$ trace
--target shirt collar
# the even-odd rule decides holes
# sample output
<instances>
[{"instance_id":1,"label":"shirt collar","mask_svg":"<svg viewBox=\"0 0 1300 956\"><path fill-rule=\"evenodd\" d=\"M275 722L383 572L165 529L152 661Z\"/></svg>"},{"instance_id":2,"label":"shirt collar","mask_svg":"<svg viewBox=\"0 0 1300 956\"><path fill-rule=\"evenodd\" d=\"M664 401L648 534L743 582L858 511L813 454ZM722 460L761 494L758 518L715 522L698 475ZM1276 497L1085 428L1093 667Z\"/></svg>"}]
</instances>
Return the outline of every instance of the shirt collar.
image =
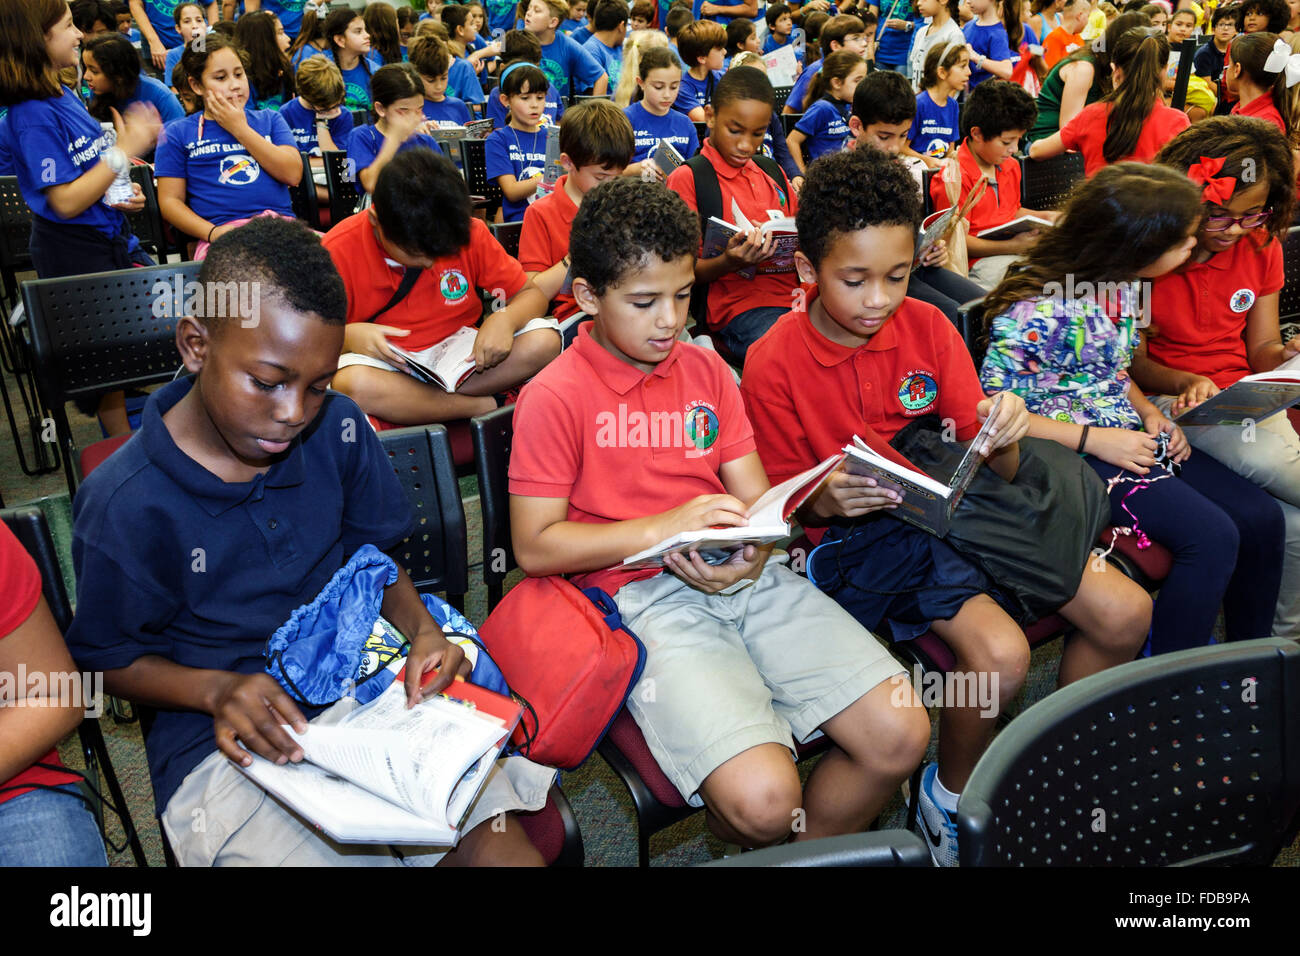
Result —
<instances>
[{"instance_id":1,"label":"shirt collar","mask_svg":"<svg viewBox=\"0 0 1300 956\"><path fill-rule=\"evenodd\" d=\"M651 376L666 378L682 353L684 343L677 341L667 357L654 366L651 372L645 374L632 365L614 356L592 337L593 323L582 323L579 327L578 336L573 346L586 361L604 385L617 394L624 395Z\"/></svg>"},{"instance_id":2,"label":"shirt collar","mask_svg":"<svg viewBox=\"0 0 1300 956\"><path fill-rule=\"evenodd\" d=\"M162 387L151 395L142 414L142 422L139 435L149 461L172 480L190 497L195 500L213 517L220 515L252 498L261 498L262 487L291 487L303 484L305 472L301 444L311 427L294 439L285 455L264 474L259 474L251 482L226 482L206 469L178 447L163 421L163 416L189 392L195 381L191 375Z\"/></svg>"},{"instance_id":3,"label":"shirt collar","mask_svg":"<svg viewBox=\"0 0 1300 956\"><path fill-rule=\"evenodd\" d=\"M830 368L849 360L861 351L881 351L895 348L899 342L894 327L898 312L891 316L880 329L865 344L858 346L846 346L832 341L818 331L811 321L811 311L818 292L816 286L809 286L809 297L807 303L807 311L798 313L801 317L799 327L804 341L813 357L824 367ZM900 312L904 306L900 305Z\"/></svg>"},{"instance_id":4,"label":"shirt collar","mask_svg":"<svg viewBox=\"0 0 1300 956\"><path fill-rule=\"evenodd\" d=\"M700 154L705 156L713 167L719 179L733 180L742 175L753 164L752 160L746 163L744 167L736 167L730 164L712 145L711 141L706 140Z\"/></svg>"}]
</instances>

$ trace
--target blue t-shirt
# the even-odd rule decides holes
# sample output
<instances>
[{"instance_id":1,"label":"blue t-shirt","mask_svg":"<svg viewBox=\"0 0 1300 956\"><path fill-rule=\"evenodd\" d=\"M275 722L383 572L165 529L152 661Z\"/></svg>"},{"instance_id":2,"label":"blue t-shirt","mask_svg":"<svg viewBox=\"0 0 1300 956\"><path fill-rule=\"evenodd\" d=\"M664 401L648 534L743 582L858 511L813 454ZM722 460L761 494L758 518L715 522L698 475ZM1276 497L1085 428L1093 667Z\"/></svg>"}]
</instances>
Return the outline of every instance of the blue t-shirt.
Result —
<instances>
[{"instance_id":1,"label":"blue t-shirt","mask_svg":"<svg viewBox=\"0 0 1300 956\"><path fill-rule=\"evenodd\" d=\"M564 111L564 100L554 86L550 84L546 97L543 115L549 125L558 125ZM494 89L491 95L487 97L487 117L493 120L495 130L507 125L507 109L501 102L498 92Z\"/></svg>"},{"instance_id":2,"label":"blue t-shirt","mask_svg":"<svg viewBox=\"0 0 1300 956\"><path fill-rule=\"evenodd\" d=\"M694 0L692 11L694 20L701 20L708 19L725 27L735 19L752 19L756 21L765 19L763 3L759 5L758 17L754 18L728 16L716 14L712 14L707 17L703 16L701 11L704 0ZM714 0L725 5L731 5L725 0Z\"/></svg>"},{"instance_id":3,"label":"blue t-shirt","mask_svg":"<svg viewBox=\"0 0 1300 956\"><path fill-rule=\"evenodd\" d=\"M62 96L28 100L10 107L7 117L14 170L22 196L34 214L56 224L77 224L91 227L109 237L119 235L126 227L125 216L100 200L75 217L63 220L50 206L44 189L74 181L98 163L100 153L109 147L109 139L100 123L89 114L82 102L72 90L64 85ZM132 239L131 249L138 247L138 241Z\"/></svg>"},{"instance_id":4,"label":"blue t-shirt","mask_svg":"<svg viewBox=\"0 0 1300 956\"><path fill-rule=\"evenodd\" d=\"M316 129L316 115L315 111L303 105L299 97L294 97L280 108L280 113L288 125L299 151L317 156L321 155ZM338 150L346 151L349 137L353 129L353 117L349 111L341 108L339 115L327 122L327 127L330 137Z\"/></svg>"},{"instance_id":5,"label":"blue t-shirt","mask_svg":"<svg viewBox=\"0 0 1300 956\"><path fill-rule=\"evenodd\" d=\"M678 96L673 105L673 109L689 114L692 109L707 105L711 96L711 91L722 77L722 71L713 71L711 75L702 80L698 80L688 72L683 71Z\"/></svg>"},{"instance_id":6,"label":"blue t-shirt","mask_svg":"<svg viewBox=\"0 0 1300 956\"><path fill-rule=\"evenodd\" d=\"M805 164L823 155L841 150L849 136L848 119L851 109L850 104L824 97L811 104L794 128L804 134L807 139L804 145Z\"/></svg>"},{"instance_id":7,"label":"blue t-shirt","mask_svg":"<svg viewBox=\"0 0 1300 956\"><path fill-rule=\"evenodd\" d=\"M360 177L360 172L371 165L383 147L386 137L376 126L368 125L354 129L348 141L347 152L349 163L355 174L355 189L362 194L366 192ZM425 147L441 153L441 146L431 137L423 133L415 133L398 147L399 153L415 147Z\"/></svg>"},{"instance_id":8,"label":"blue t-shirt","mask_svg":"<svg viewBox=\"0 0 1300 956\"><path fill-rule=\"evenodd\" d=\"M13 158L12 147L9 141L9 126L7 118L8 109L0 106L0 176L11 176L16 175Z\"/></svg>"},{"instance_id":9,"label":"blue t-shirt","mask_svg":"<svg viewBox=\"0 0 1300 956\"><path fill-rule=\"evenodd\" d=\"M586 42L592 35L590 24L588 23L572 31L571 38L580 45Z\"/></svg>"},{"instance_id":10,"label":"blue t-shirt","mask_svg":"<svg viewBox=\"0 0 1300 956\"><path fill-rule=\"evenodd\" d=\"M971 20L963 27L963 33L974 53L982 55L989 60L998 61L1009 60L1012 56L1006 29L1000 22L984 26L979 25L976 20ZM993 75L983 68L978 68L973 64L976 57L972 56L970 81L968 88L972 89L981 82Z\"/></svg>"},{"instance_id":11,"label":"blue t-shirt","mask_svg":"<svg viewBox=\"0 0 1300 956\"><path fill-rule=\"evenodd\" d=\"M85 668L96 671L126 667L144 655L159 655L185 667L253 674L265 670L265 642L299 606L311 603L332 577L364 543L390 549L414 528L413 513L383 449L357 405L340 392L328 392L315 420L296 437L282 459L249 482L224 482L177 448L161 417L190 391L194 380L185 377L154 392L146 403L141 430L86 479L75 500L73 558L77 573L78 614L67 634L68 647ZM161 812L191 769L216 750L212 715L195 711L159 709L146 746L157 810ZM320 711L304 708L308 720Z\"/></svg>"},{"instance_id":12,"label":"blue t-shirt","mask_svg":"<svg viewBox=\"0 0 1300 956\"><path fill-rule=\"evenodd\" d=\"M185 43L168 50L166 54L165 63L163 71L163 81L170 84L174 69L179 62L186 48Z\"/></svg>"},{"instance_id":13,"label":"blue t-shirt","mask_svg":"<svg viewBox=\"0 0 1300 956\"><path fill-rule=\"evenodd\" d=\"M278 110L286 103L286 95L283 86L276 89L269 95L265 95L257 89L250 76L248 80L249 88L248 108Z\"/></svg>"},{"instance_id":14,"label":"blue t-shirt","mask_svg":"<svg viewBox=\"0 0 1300 956\"><path fill-rule=\"evenodd\" d=\"M635 149L632 162L641 162L661 139L669 142L684 158L689 159L698 152L699 144L695 126L683 113L670 109L666 116L661 117L648 112L642 101L630 104L624 111L634 129Z\"/></svg>"},{"instance_id":15,"label":"blue t-shirt","mask_svg":"<svg viewBox=\"0 0 1300 956\"><path fill-rule=\"evenodd\" d=\"M591 89L605 71L590 53L569 36L557 32L554 40L549 44L543 46L541 68L550 82L566 98L570 93L579 93Z\"/></svg>"},{"instance_id":16,"label":"blue t-shirt","mask_svg":"<svg viewBox=\"0 0 1300 956\"><path fill-rule=\"evenodd\" d=\"M777 42L774 35L769 33L765 41L761 52L766 55L779 49L784 46L789 45L792 41L793 34L787 36L786 40L782 42Z\"/></svg>"},{"instance_id":17,"label":"blue t-shirt","mask_svg":"<svg viewBox=\"0 0 1300 956\"><path fill-rule=\"evenodd\" d=\"M599 64L609 78L609 87L611 91L615 88L621 75L622 63L622 47L610 47L603 43L598 37L593 36L583 43L583 49L589 53Z\"/></svg>"},{"instance_id":18,"label":"blue t-shirt","mask_svg":"<svg viewBox=\"0 0 1300 956\"><path fill-rule=\"evenodd\" d=\"M173 16L175 7L173 0L143 0L147 18L157 34L159 39L167 49L182 45L183 40L179 33Z\"/></svg>"},{"instance_id":19,"label":"blue t-shirt","mask_svg":"<svg viewBox=\"0 0 1300 956\"><path fill-rule=\"evenodd\" d=\"M326 51L318 49L310 43L306 43L291 57L291 64L295 72L305 60L313 56L320 56L327 55Z\"/></svg>"},{"instance_id":20,"label":"blue t-shirt","mask_svg":"<svg viewBox=\"0 0 1300 956\"><path fill-rule=\"evenodd\" d=\"M341 71L345 86L344 108L351 110L369 110L372 104L370 81L371 76L378 67L373 63L363 59L350 69Z\"/></svg>"},{"instance_id":21,"label":"blue t-shirt","mask_svg":"<svg viewBox=\"0 0 1300 956\"><path fill-rule=\"evenodd\" d=\"M515 27L516 16L518 4L515 0L484 0L485 4L488 32L494 37L498 36L498 31L503 33Z\"/></svg>"},{"instance_id":22,"label":"blue t-shirt","mask_svg":"<svg viewBox=\"0 0 1300 956\"><path fill-rule=\"evenodd\" d=\"M142 102L151 104L157 109L164 124L185 116L184 109L176 96L167 85L151 77L141 75L134 99L129 102Z\"/></svg>"},{"instance_id":23,"label":"blue t-shirt","mask_svg":"<svg viewBox=\"0 0 1300 956\"><path fill-rule=\"evenodd\" d=\"M425 119L435 121L439 127L450 127L463 126L471 121L471 113L464 101L450 96L445 96L441 102L435 102L425 98L423 106L423 114Z\"/></svg>"},{"instance_id":24,"label":"blue t-shirt","mask_svg":"<svg viewBox=\"0 0 1300 956\"><path fill-rule=\"evenodd\" d=\"M896 0L895 5L888 9L888 16L881 15L877 28L878 45L875 54L876 64L899 65L906 62L916 30L925 21L915 10L911 0ZM885 27L886 19L897 19L913 23L912 30L901 30Z\"/></svg>"},{"instance_id":25,"label":"blue t-shirt","mask_svg":"<svg viewBox=\"0 0 1300 956\"><path fill-rule=\"evenodd\" d=\"M916 114L908 135L911 148L922 154L938 158L944 155L949 145L960 141L959 119L960 107L956 97L950 97L944 106L938 106L928 92L922 92L916 96L917 105Z\"/></svg>"},{"instance_id":26,"label":"blue t-shirt","mask_svg":"<svg viewBox=\"0 0 1300 956\"><path fill-rule=\"evenodd\" d=\"M276 15L290 38L295 38L300 31L305 0L262 0L262 9L270 12Z\"/></svg>"},{"instance_id":27,"label":"blue t-shirt","mask_svg":"<svg viewBox=\"0 0 1300 956\"><path fill-rule=\"evenodd\" d=\"M164 126L155 154L155 177L160 178L180 178L186 181L186 202L195 214L217 225L252 217L269 209L290 218L293 214L288 186L267 173L234 136L214 121L204 119L201 140L198 127L205 114L201 111ZM252 130L275 145L295 146L295 139L284 117L276 110L246 110L247 121Z\"/></svg>"},{"instance_id":28,"label":"blue t-shirt","mask_svg":"<svg viewBox=\"0 0 1300 956\"><path fill-rule=\"evenodd\" d=\"M787 99L787 104L794 113L804 112L802 104L813 79L824 63L824 59L818 59L815 63L803 70L796 81Z\"/></svg>"},{"instance_id":29,"label":"blue t-shirt","mask_svg":"<svg viewBox=\"0 0 1300 956\"><path fill-rule=\"evenodd\" d=\"M448 74L448 83L446 94L473 104L481 104L486 102L486 97L474 68L465 57L453 57Z\"/></svg>"},{"instance_id":30,"label":"blue t-shirt","mask_svg":"<svg viewBox=\"0 0 1300 956\"><path fill-rule=\"evenodd\" d=\"M510 127L494 130L487 138L485 143L486 177L491 182L503 175L514 175L517 180L524 181L545 171L547 127L542 127L532 135ZM529 201L515 202L508 199L503 199L502 207L504 221L521 221Z\"/></svg>"},{"instance_id":31,"label":"blue t-shirt","mask_svg":"<svg viewBox=\"0 0 1300 956\"><path fill-rule=\"evenodd\" d=\"M587 26L589 18L585 17L580 20L568 19L563 21L559 28L560 31L567 34L571 34L575 31Z\"/></svg>"}]
</instances>

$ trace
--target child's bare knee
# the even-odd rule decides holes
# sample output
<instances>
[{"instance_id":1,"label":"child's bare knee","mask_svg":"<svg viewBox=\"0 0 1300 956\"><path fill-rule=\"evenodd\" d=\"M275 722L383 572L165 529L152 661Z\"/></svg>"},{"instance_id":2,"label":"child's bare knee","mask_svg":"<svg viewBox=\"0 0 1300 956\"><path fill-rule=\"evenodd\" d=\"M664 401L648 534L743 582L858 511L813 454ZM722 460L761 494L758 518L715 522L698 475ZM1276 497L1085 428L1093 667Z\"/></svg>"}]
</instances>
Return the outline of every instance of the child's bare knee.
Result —
<instances>
[{"instance_id":1,"label":"child's bare knee","mask_svg":"<svg viewBox=\"0 0 1300 956\"><path fill-rule=\"evenodd\" d=\"M923 760L931 738L931 726L927 711L924 706L904 706L890 705L889 714L884 719L883 730L872 742L871 762L880 773L892 777L904 777L910 774Z\"/></svg>"},{"instance_id":2,"label":"child's bare knee","mask_svg":"<svg viewBox=\"0 0 1300 956\"><path fill-rule=\"evenodd\" d=\"M788 838L802 799L802 790L792 765L790 774L779 777L761 776L748 780L746 786L715 800L710 808L742 837L747 846L764 846L776 843Z\"/></svg>"}]
</instances>

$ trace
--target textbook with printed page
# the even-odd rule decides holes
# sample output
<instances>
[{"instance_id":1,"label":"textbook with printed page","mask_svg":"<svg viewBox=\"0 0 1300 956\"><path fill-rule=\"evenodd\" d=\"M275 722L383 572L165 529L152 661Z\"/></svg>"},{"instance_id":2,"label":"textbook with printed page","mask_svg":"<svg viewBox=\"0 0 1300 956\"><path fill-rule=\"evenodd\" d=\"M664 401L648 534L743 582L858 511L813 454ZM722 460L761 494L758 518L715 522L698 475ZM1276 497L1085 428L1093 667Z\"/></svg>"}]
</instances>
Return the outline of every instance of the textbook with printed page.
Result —
<instances>
[{"instance_id":1,"label":"textbook with printed page","mask_svg":"<svg viewBox=\"0 0 1300 956\"><path fill-rule=\"evenodd\" d=\"M795 83L800 69L795 47L793 43L788 43L763 56L763 60L769 82L774 87L792 87Z\"/></svg>"},{"instance_id":2,"label":"textbook with printed page","mask_svg":"<svg viewBox=\"0 0 1300 956\"><path fill-rule=\"evenodd\" d=\"M674 170L684 164L686 160L674 146L666 140L661 139L651 151L648 158L652 160L666 176L670 175Z\"/></svg>"},{"instance_id":3,"label":"textbook with printed page","mask_svg":"<svg viewBox=\"0 0 1300 956\"><path fill-rule=\"evenodd\" d=\"M732 223L714 216L708 220L702 248L701 259L708 259L722 254L733 236L743 232L760 231L765 239L770 235L776 237L772 256L765 261L738 271L734 274L751 279L757 274L785 273L795 271L794 252L798 250L798 236L795 220L779 210L768 210L768 220L758 223L751 223L732 199Z\"/></svg>"},{"instance_id":4,"label":"textbook with printed page","mask_svg":"<svg viewBox=\"0 0 1300 956\"><path fill-rule=\"evenodd\" d=\"M493 130L493 121L489 119L475 120L465 125L440 126L434 121L427 121L426 126L426 131L435 141L442 143L468 139L484 139Z\"/></svg>"},{"instance_id":5,"label":"textbook with printed page","mask_svg":"<svg viewBox=\"0 0 1300 956\"><path fill-rule=\"evenodd\" d=\"M966 201L959 206L953 205L944 210L933 213L924 220L917 240L912 269L915 270L938 242L950 240L961 222L967 218L970 210L984 193L987 180L981 179L969 192Z\"/></svg>"},{"instance_id":6,"label":"textbook with printed page","mask_svg":"<svg viewBox=\"0 0 1300 956\"><path fill-rule=\"evenodd\" d=\"M1051 228L1054 223L1033 215L1025 215L998 226L983 230L976 234L978 238L996 241L1006 240L1035 229Z\"/></svg>"},{"instance_id":7,"label":"textbook with printed page","mask_svg":"<svg viewBox=\"0 0 1300 956\"><path fill-rule=\"evenodd\" d=\"M1184 411L1173 419L1180 426L1241 425L1247 421L1259 422L1300 402L1300 355L1284 363L1273 371L1245 376L1232 385L1202 403Z\"/></svg>"},{"instance_id":8,"label":"textbook with printed page","mask_svg":"<svg viewBox=\"0 0 1300 956\"><path fill-rule=\"evenodd\" d=\"M475 370L474 348L478 332L477 328L466 326L429 348L418 352L409 352L390 342L392 349L405 360L408 374L424 383L437 385L449 393L455 391Z\"/></svg>"},{"instance_id":9,"label":"textbook with printed page","mask_svg":"<svg viewBox=\"0 0 1300 956\"><path fill-rule=\"evenodd\" d=\"M240 770L337 842L454 846L460 838L459 828L521 716L523 707L513 700L458 678L442 693L407 710L403 658L389 665L397 674L392 684L373 701L354 710L335 725L311 724L303 735L285 727L304 750L303 762L278 765L253 753L253 764ZM425 685L436 676L433 671L422 679Z\"/></svg>"}]
</instances>

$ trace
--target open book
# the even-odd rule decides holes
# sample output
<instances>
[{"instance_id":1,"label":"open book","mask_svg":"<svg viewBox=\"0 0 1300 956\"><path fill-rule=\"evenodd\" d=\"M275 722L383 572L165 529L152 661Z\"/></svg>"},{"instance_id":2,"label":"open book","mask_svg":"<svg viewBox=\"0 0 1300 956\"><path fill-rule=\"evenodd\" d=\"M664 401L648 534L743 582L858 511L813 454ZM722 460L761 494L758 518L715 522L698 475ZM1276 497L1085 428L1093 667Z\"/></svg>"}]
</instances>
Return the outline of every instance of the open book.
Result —
<instances>
[{"instance_id":1,"label":"open book","mask_svg":"<svg viewBox=\"0 0 1300 956\"><path fill-rule=\"evenodd\" d=\"M1019 217L1001 225L983 230L976 234L978 238L999 241L1010 239L1025 232L1036 229L1051 228L1053 223L1039 217L1031 215Z\"/></svg>"},{"instance_id":2,"label":"open book","mask_svg":"<svg viewBox=\"0 0 1300 956\"><path fill-rule=\"evenodd\" d=\"M939 241L949 241L960 223L967 218L970 211L983 195L987 183L987 179L981 179L974 186L963 203L932 214L923 221L921 230L918 236L912 269L916 269L924 258Z\"/></svg>"},{"instance_id":3,"label":"open book","mask_svg":"<svg viewBox=\"0 0 1300 956\"><path fill-rule=\"evenodd\" d=\"M768 79L773 87L792 87L795 83L799 70L799 62L794 44L790 43L782 46L763 56L763 60Z\"/></svg>"},{"instance_id":4,"label":"open book","mask_svg":"<svg viewBox=\"0 0 1300 956\"><path fill-rule=\"evenodd\" d=\"M425 383L438 385L448 392L455 392L459 385L475 370L474 347L478 332L476 328L466 326L429 348L418 352L409 352L390 342L392 349L406 361L408 374Z\"/></svg>"},{"instance_id":5,"label":"open book","mask_svg":"<svg viewBox=\"0 0 1300 956\"><path fill-rule=\"evenodd\" d=\"M1179 426L1240 425L1247 420L1258 422L1300 402L1300 355L1286 362L1273 371L1245 376L1229 387L1204 402L1179 414L1174 420Z\"/></svg>"},{"instance_id":6,"label":"open book","mask_svg":"<svg viewBox=\"0 0 1300 956\"><path fill-rule=\"evenodd\" d=\"M555 125L546 126L545 164L542 185L548 190L552 190L565 171L561 161L561 151L559 139L559 127Z\"/></svg>"},{"instance_id":7,"label":"open book","mask_svg":"<svg viewBox=\"0 0 1300 956\"><path fill-rule=\"evenodd\" d=\"M303 735L286 728L302 747L305 760L280 766L254 754L252 764L241 771L338 842L453 846L460 840L459 827L521 716L522 708L516 701L458 679L443 693L407 711L403 659L389 665L398 675L384 693L331 726L312 724Z\"/></svg>"},{"instance_id":8,"label":"open book","mask_svg":"<svg viewBox=\"0 0 1300 956\"><path fill-rule=\"evenodd\" d=\"M661 139L651 151L648 157L656 164L666 177L687 161L674 146L666 140Z\"/></svg>"},{"instance_id":9,"label":"open book","mask_svg":"<svg viewBox=\"0 0 1300 956\"><path fill-rule=\"evenodd\" d=\"M798 235L794 219L777 210L768 210L768 220L756 224L749 222L733 198L732 203L732 222L711 216L706 225L701 258L708 259L723 254L733 235L758 229L766 240L767 235L775 235L776 241L771 258L754 266L739 270L734 274L751 279L757 274L783 273L795 271L794 252L798 250Z\"/></svg>"},{"instance_id":10,"label":"open book","mask_svg":"<svg viewBox=\"0 0 1300 956\"><path fill-rule=\"evenodd\" d=\"M427 126L427 133L436 141L441 143L467 139L484 139L493 130L493 122L490 118L470 122L463 126L458 125L444 126L438 125L436 121L428 121Z\"/></svg>"}]
</instances>

